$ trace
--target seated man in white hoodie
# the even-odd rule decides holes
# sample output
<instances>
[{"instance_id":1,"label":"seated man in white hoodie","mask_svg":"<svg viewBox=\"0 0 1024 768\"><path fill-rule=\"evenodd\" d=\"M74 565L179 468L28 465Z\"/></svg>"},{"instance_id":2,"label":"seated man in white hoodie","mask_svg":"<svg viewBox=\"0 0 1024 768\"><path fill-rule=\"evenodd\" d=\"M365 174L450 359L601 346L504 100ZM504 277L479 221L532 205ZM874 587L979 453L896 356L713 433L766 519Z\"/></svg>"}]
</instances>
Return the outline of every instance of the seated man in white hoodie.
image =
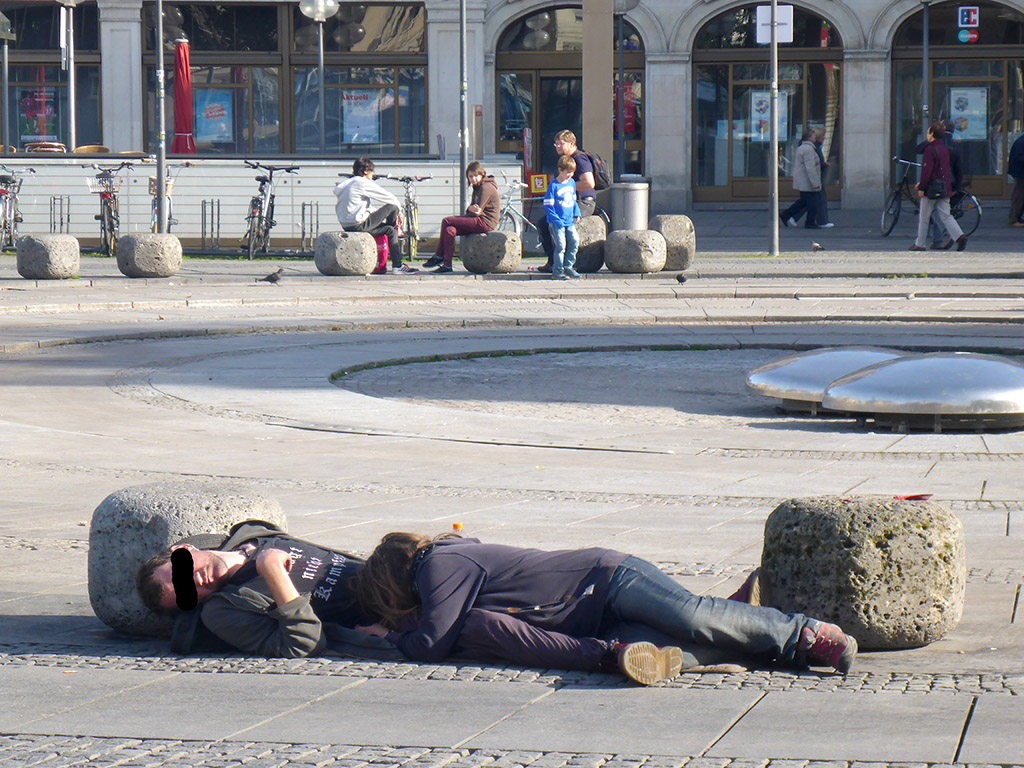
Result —
<instances>
[{"instance_id":1,"label":"seated man in white hoodie","mask_svg":"<svg viewBox=\"0 0 1024 768\"><path fill-rule=\"evenodd\" d=\"M353 162L353 175L337 184L334 191L337 198L336 213L339 222L346 232L366 232L372 235L387 235L393 274L412 274L419 271L402 263L398 239L398 230L404 223L399 200L391 193L384 189L374 181L374 162L368 158L360 158Z\"/></svg>"}]
</instances>

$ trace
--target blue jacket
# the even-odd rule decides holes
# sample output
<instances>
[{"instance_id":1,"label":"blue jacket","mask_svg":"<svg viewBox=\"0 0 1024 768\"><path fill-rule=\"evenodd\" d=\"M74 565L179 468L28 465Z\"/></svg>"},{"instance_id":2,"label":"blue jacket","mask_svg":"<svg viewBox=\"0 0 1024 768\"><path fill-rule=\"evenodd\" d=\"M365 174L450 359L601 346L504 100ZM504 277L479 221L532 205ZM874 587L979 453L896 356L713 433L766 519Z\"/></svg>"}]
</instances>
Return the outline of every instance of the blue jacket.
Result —
<instances>
[{"instance_id":1,"label":"blue jacket","mask_svg":"<svg viewBox=\"0 0 1024 768\"><path fill-rule=\"evenodd\" d=\"M572 226L575 219L580 217L581 213L577 203L575 182L570 178L564 182L552 181L549 185L544 200L544 206L548 223L564 227Z\"/></svg>"}]
</instances>

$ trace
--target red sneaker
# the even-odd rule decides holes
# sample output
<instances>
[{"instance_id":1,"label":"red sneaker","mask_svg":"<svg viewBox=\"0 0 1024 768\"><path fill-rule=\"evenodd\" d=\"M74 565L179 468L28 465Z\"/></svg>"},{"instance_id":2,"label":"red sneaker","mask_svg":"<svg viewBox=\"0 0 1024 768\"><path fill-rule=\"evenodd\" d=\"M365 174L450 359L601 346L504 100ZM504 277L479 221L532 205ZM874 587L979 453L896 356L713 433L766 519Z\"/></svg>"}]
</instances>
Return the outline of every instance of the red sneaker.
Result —
<instances>
[{"instance_id":1,"label":"red sneaker","mask_svg":"<svg viewBox=\"0 0 1024 768\"><path fill-rule=\"evenodd\" d=\"M843 675L848 673L852 666L858 650L857 641L852 636L845 634L837 625L821 622L813 622L803 628L798 646L798 653L802 653L809 666L830 666ZM812 624L817 624L817 629L812 628Z\"/></svg>"}]
</instances>

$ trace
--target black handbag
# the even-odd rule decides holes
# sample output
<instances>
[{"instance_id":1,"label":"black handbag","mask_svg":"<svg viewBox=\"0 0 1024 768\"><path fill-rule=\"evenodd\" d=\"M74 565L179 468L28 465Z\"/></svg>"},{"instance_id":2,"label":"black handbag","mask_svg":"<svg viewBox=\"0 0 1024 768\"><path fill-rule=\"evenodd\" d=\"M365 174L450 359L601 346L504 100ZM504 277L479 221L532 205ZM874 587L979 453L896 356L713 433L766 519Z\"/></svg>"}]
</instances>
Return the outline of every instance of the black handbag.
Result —
<instances>
[{"instance_id":1,"label":"black handbag","mask_svg":"<svg viewBox=\"0 0 1024 768\"><path fill-rule=\"evenodd\" d=\"M932 179L928 184L925 190L925 196L929 199L935 200L940 199L946 196L946 189L944 180L940 178L938 179Z\"/></svg>"}]
</instances>

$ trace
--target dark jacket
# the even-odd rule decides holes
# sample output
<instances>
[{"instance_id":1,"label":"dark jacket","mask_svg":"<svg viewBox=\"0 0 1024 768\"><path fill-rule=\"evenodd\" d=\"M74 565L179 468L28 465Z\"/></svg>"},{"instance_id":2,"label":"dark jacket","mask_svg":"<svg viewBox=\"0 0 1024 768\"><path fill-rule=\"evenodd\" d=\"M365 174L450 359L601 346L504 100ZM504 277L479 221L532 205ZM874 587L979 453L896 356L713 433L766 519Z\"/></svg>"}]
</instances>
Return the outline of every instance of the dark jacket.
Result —
<instances>
[{"instance_id":1,"label":"dark jacket","mask_svg":"<svg viewBox=\"0 0 1024 768\"><path fill-rule=\"evenodd\" d=\"M963 185L963 174L960 150L954 142L950 133L944 133L942 141L948 152L950 161L949 166L951 174L950 180L953 190L961 189ZM917 154L921 155L930 143L926 140L918 144L917 149Z\"/></svg>"},{"instance_id":2,"label":"dark jacket","mask_svg":"<svg viewBox=\"0 0 1024 768\"><path fill-rule=\"evenodd\" d=\"M260 656L293 658L332 652L344 655L382 660L402 660L402 655L391 643L338 624L321 622L312 609L309 594L304 594L282 606L276 606L264 579L259 576L238 583L229 583L193 610L182 612L177 616L172 632L171 649L183 655L198 650L222 650L227 647ZM233 550L245 543L259 544L264 538L282 538L301 541L262 521L248 521L237 525L226 535L206 534L189 538L177 543L189 543L201 549Z\"/></svg>"},{"instance_id":3,"label":"dark jacket","mask_svg":"<svg viewBox=\"0 0 1024 768\"><path fill-rule=\"evenodd\" d=\"M438 541L414 569L413 583L423 604L417 622L407 631L391 631L387 636L409 659L438 662L451 654L471 609L507 614L537 627L576 637L593 637L598 633L611 576L628 555L605 549L546 551L480 543L476 538Z\"/></svg>"},{"instance_id":4,"label":"dark jacket","mask_svg":"<svg viewBox=\"0 0 1024 768\"><path fill-rule=\"evenodd\" d=\"M479 185L473 188L471 204L479 205L481 209L480 219L487 226L489 231L494 230L498 224L501 204L499 191L493 176L486 176Z\"/></svg>"},{"instance_id":5,"label":"dark jacket","mask_svg":"<svg viewBox=\"0 0 1024 768\"><path fill-rule=\"evenodd\" d=\"M1024 180L1024 134L1015 140L1009 151L1007 168L1009 174L1018 180Z\"/></svg>"},{"instance_id":6,"label":"dark jacket","mask_svg":"<svg viewBox=\"0 0 1024 768\"><path fill-rule=\"evenodd\" d=\"M918 190L926 190L930 182L934 179L941 179L944 183L944 197L949 198L952 193L950 158L948 150L942 141L936 140L929 143L924 149L922 157L922 171L920 180L917 186Z\"/></svg>"}]
</instances>

